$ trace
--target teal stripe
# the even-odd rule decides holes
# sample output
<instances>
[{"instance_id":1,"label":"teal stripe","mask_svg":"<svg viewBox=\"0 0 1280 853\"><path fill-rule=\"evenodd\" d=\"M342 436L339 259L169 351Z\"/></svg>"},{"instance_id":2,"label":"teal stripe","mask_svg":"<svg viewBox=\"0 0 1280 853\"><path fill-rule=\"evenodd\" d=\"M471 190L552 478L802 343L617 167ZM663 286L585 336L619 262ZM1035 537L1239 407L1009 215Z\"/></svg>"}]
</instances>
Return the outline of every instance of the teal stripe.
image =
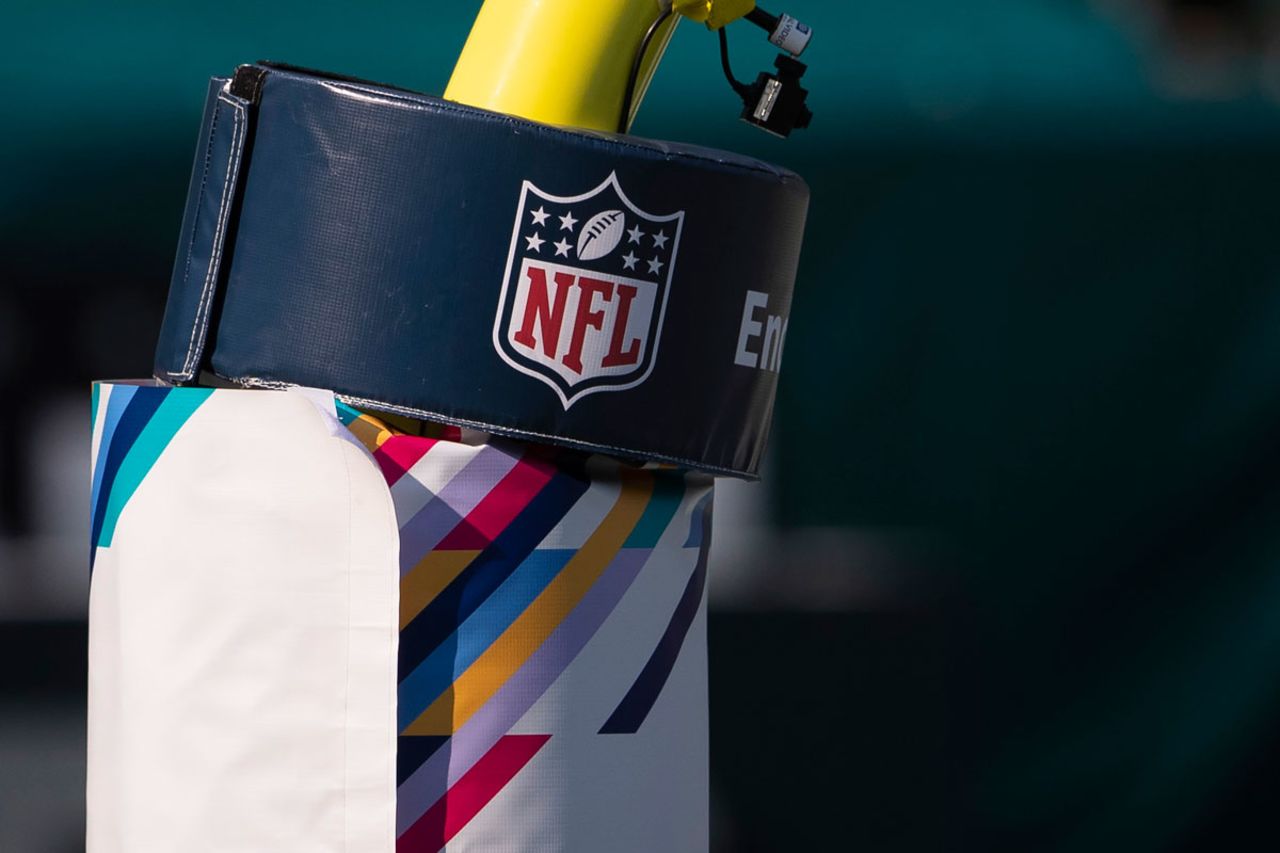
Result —
<instances>
[{"instance_id":1,"label":"teal stripe","mask_svg":"<svg viewBox=\"0 0 1280 853\"><path fill-rule=\"evenodd\" d=\"M624 544L623 548L653 548L667 528L682 502L685 492L685 478L682 473L663 471L654 472L655 482L653 495L642 516Z\"/></svg>"},{"instance_id":2,"label":"teal stripe","mask_svg":"<svg viewBox=\"0 0 1280 853\"><path fill-rule=\"evenodd\" d=\"M362 413L356 409L335 398L335 405L338 417L344 426L348 426L360 417Z\"/></svg>"},{"instance_id":3,"label":"teal stripe","mask_svg":"<svg viewBox=\"0 0 1280 853\"><path fill-rule=\"evenodd\" d=\"M100 384L96 382L91 383L91 412L90 423L91 429L97 424L97 414L99 403L99 394Z\"/></svg>"},{"instance_id":4,"label":"teal stripe","mask_svg":"<svg viewBox=\"0 0 1280 853\"><path fill-rule=\"evenodd\" d=\"M96 515L106 462L117 425L125 409L138 390L138 386L124 385L108 385L107 390L106 411L100 433L98 454L95 461L92 481L90 513Z\"/></svg>"},{"instance_id":5,"label":"teal stripe","mask_svg":"<svg viewBox=\"0 0 1280 853\"><path fill-rule=\"evenodd\" d=\"M213 393L213 389L178 388L171 391L143 430L123 461L117 474L108 499L102 530L97 545L108 548L112 542L115 526L124 507L172 439L191 416Z\"/></svg>"}]
</instances>

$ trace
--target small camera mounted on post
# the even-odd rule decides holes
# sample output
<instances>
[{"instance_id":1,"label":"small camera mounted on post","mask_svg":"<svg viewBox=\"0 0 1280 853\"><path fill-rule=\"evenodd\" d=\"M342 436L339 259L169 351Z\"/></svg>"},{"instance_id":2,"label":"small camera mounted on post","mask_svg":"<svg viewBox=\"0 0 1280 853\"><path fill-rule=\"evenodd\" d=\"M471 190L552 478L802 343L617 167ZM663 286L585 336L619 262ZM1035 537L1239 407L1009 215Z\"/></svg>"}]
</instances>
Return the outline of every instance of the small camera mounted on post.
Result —
<instances>
[{"instance_id":1,"label":"small camera mounted on post","mask_svg":"<svg viewBox=\"0 0 1280 853\"><path fill-rule=\"evenodd\" d=\"M757 7L743 17L768 32L770 42L784 52L775 58L775 72L761 72L750 86L738 81L731 72L725 28L719 30L722 64L726 78L744 103L741 119L779 137L788 137L793 130L808 127L813 116L806 103L809 92L799 84L808 67L797 59L808 46L812 33L809 26L788 15L775 16Z\"/></svg>"}]
</instances>

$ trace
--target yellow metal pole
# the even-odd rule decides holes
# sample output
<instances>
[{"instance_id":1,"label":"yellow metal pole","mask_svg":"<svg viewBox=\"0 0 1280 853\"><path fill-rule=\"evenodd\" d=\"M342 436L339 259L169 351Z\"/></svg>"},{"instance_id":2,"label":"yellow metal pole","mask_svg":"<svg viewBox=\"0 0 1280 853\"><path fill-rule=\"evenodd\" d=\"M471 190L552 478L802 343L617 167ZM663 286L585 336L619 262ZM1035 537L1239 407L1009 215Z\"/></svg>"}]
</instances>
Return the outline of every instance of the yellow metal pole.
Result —
<instances>
[{"instance_id":1,"label":"yellow metal pole","mask_svg":"<svg viewBox=\"0 0 1280 853\"><path fill-rule=\"evenodd\" d=\"M664 5L656 0L485 0L444 94L446 99L547 123L610 131L618 128L628 76L645 32L662 13ZM673 13L654 36L641 71L632 108L633 114L680 17Z\"/></svg>"}]
</instances>

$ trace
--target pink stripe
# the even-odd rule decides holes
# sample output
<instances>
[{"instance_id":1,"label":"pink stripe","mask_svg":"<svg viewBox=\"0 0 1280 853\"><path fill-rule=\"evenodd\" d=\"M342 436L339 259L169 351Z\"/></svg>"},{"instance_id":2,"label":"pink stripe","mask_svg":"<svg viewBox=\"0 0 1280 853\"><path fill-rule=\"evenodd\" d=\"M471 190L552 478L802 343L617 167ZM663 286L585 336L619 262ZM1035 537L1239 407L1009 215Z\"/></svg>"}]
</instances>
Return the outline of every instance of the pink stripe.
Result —
<instances>
[{"instance_id":1,"label":"pink stripe","mask_svg":"<svg viewBox=\"0 0 1280 853\"><path fill-rule=\"evenodd\" d=\"M407 831L397 841L397 853L436 853L465 827L530 761L549 739L551 735L508 735L503 737Z\"/></svg>"},{"instance_id":2,"label":"pink stripe","mask_svg":"<svg viewBox=\"0 0 1280 853\"><path fill-rule=\"evenodd\" d=\"M442 550L483 550L519 515L554 475L554 468L543 460L526 457L520 461L436 547Z\"/></svg>"},{"instance_id":3,"label":"pink stripe","mask_svg":"<svg viewBox=\"0 0 1280 853\"><path fill-rule=\"evenodd\" d=\"M441 539L457 526L517 463L517 452L498 445L486 445L433 497L406 521L401 520L400 537L400 559L402 576L412 569L427 552L437 547ZM417 481L407 480L406 485Z\"/></svg>"},{"instance_id":4,"label":"pink stripe","mask_svg":"<svg viewBox=\"0 0 1280 853\"><path fill-rule=\"evenodd\" d=\"M389 486L395 484L413 465L419 461L436 442L434 439L411 436L391 436L373 454L380 467Z\"/></svg>"},{"instance_id":5,"label":"pink stripe","mask_svg":"<svg viewBox=\"0 0 1280 853\"><path fill-rule=\"evenodd\" d=\"M603 575L551 635L491 699L465 723L445 745L439 749L399 786L397 793L397 832L404 832L453 784L460 780L534 705L569 666L616 607L652 553L651 549L624 548L614 559Z\"/></svg>"}]
</instances>

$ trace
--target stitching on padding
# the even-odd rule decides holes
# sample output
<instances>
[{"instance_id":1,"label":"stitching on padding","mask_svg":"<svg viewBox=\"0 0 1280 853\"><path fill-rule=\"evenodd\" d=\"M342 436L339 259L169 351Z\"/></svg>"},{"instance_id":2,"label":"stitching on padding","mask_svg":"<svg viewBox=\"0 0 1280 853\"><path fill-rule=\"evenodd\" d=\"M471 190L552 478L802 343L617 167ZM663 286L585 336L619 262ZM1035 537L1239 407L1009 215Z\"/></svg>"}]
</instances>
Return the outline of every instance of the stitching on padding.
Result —
<instances>
[{"instance_id":1,"label":"stitching on padding","mask_svg":"<svg viewBox=\"0 0 1280 853\"><path fill-rule=\"evenodd\" d=\"M565 445L582 450L602 452L613 452L620 455L670 463L694 470L724 474L738 478L758 479L758 475L742 470L674 456L657 452L615 446L599 442L583 441L560 435L541 433L521 427L488 423L352 395L335 392L335 397L349 404L416 418L437 421L518 438L543 439L554 444ZM214 375L224 380L249 388L281 390L299 386L295 383L251 377L229 377L215 372Z\"/></svg>"},{"instance_id":2,"label":"stitching on padding","mask_svg":"<svg viewBox=\"0 0 1280 853\"><path fill-rule=\"evenodd\" d=\"M571 445L583 449L599 451L612 451L621 455L669 462L694 469L729 474L739 477L754 477L747 472L656 452L615 446L596 441L584 441L561 435L542 433L522 427L503 425L471 420L344 394L335 394L338 398L354 405L361 405L428 420L438 420L491 432L514 434L518 437L544 439L553 443Z\"/></svg>"},{"instance_id":3,"label":"stitching on padding","mask_svg":"<svg viewBox=\"0 0 1280 853\"><path fill-rule=\"evenodd\" d=\"M242 142L244 107L219 92L217 100L227 104L233 109L232 159L225 174L211 254L196 316L193 320L187 354L180 376L188 380L193 374L194 362L206 338L212 294L222 255L227 215L231 193L238 171L243 147Z\"/></svg>"},{"instance_id":4,"label":"stitching on padding","mask_svg":"<svg viewBox=\"0 0 1280 853\"><path fill-rule=\"evenodd\" d=\"M212 150L217 128L219 113L215 106L211 122L199 192L196 201L190 238L187 248L183 278L184 291L189 280L193 250L199 223L202 204L207 185L212 154Z\"/></svg>"}]
</instances>

